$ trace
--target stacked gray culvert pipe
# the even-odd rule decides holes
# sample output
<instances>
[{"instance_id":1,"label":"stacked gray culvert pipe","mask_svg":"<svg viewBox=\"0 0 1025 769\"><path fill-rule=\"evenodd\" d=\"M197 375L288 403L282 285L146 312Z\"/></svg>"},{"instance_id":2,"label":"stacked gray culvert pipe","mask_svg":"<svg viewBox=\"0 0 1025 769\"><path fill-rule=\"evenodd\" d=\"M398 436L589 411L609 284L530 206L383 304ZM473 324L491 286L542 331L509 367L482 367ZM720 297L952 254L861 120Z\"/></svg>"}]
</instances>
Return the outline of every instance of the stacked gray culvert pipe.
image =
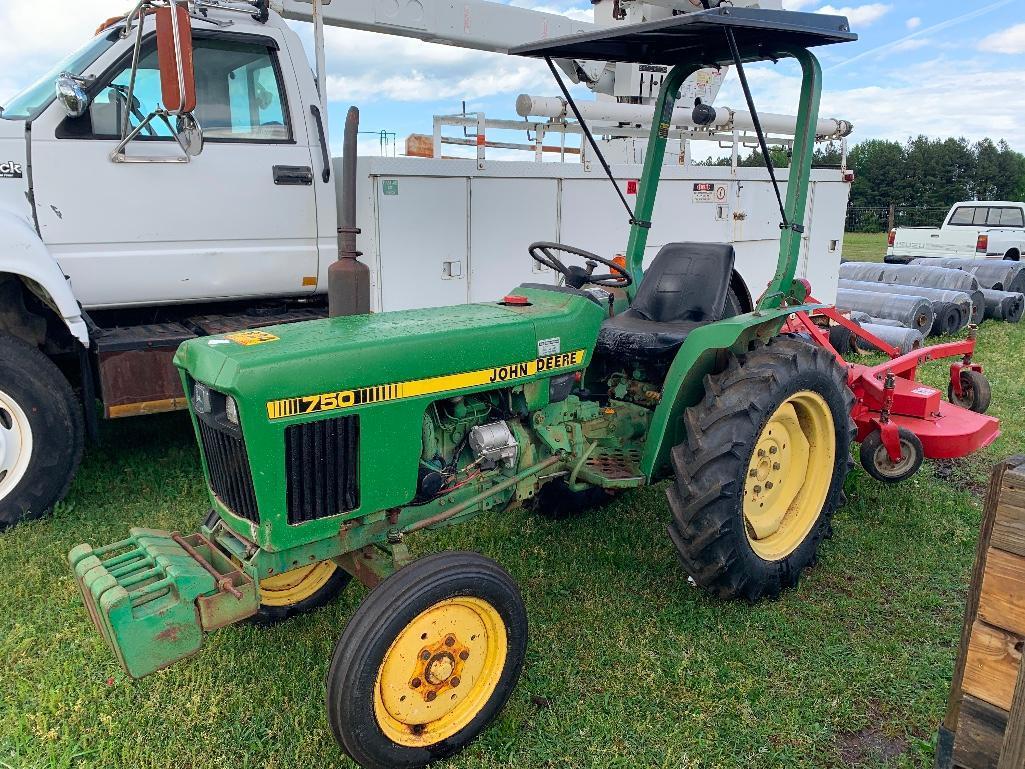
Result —
<instances>
[{"instance_id":1,"label":"stacked gray culvert pipe","mask_svg":"<svg viewBox=\"0 0 1025 769\"><path fill-rule=\"evenodd\" d=\"M985 318L1015 323L1020 322L1025 311L1025 294L984 289L983 294L985 298Z\"/></svg>"},{"instance_id":2,"label":"stacked gray culvert pipe","mask_svg":"<svg viewBox=\"0 0 1025 769\"><path fill-rule=\"evenodd\" d=\"M1013 293L1025 293L1025 263L999 259L955 257L940 257L936 258L918 258L911 261L911 266L934 266L966 272L973 275L983 289L998 290Z\"/></svg>"},{"instance_id":3,"label":"stacked gray culvert pipe","mask_svg":"<svg viewBox=\"0 0 1025 769\"><path fill-rule=\"evenodd\" d=\"M932 328L935 316L930 300L910 295L880 293L838 288L836 306L840 310L846 312L856 311L865 313L872 317L897 321L905 327L914 329L923 336L928 334Z\"/></svg>"},{"instance_id":4,"label":"stacked gray culvert pipe","mask_svg":"<svg viewBox=\"0 0 1025 769\"><path fill-rule=\"evenodd\" d=\"M931 288L964 292L971 297L973 310L972 323L979 323L984 319L985 303L978 280L972 275L964 271L935 266L901 265L851 262L840 265L840 279L846 280L864 281L898 285L906 287ZM909 290L907 294L916 293Z\"/></svg>"},{"instance_id":5,"label":"stacked gray culvert pipe","mask_svg":"<svg viewBox=\"0 0 1025 769\"><path fill-rule=\"evenodd\" d=\"M882 325L870 323L861 323L862 329L867 332L898 349L901 355L923 347L925 336L916 330L901 326ZM858 338L857 343L860 350L865 348L869 351L877 349L866 340Z\"/></svg>"},{"instance_id":6,"label":"stacked gray culvert pipe","mask_svg":"<svg viewBox=\"0 0 1025 769\"><path fill-rule=\"evenodd\" d=\"M953 334L967 326L972 317L973 303L970 295L964 292L939 289L917 287L909 292L907 288L894 284L840 279L838 288L885 294L913 294L930 301L935 317L931 332L934 336Z\"/></svg>"}]
</instances>

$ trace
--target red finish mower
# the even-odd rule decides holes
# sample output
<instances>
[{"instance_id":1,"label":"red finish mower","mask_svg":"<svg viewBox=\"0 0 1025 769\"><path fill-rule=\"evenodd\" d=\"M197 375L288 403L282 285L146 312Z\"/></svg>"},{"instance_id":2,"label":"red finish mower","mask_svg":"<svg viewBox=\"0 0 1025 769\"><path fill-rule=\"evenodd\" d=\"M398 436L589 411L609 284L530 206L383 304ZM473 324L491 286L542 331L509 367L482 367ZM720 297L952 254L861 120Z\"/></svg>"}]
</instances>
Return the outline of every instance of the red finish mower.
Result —
<instances>
[{"instance_id":1,"label":"red finish mower","mask_svg":"<svg viewBox=\"0 0 1025 769\"><path fill-rule=\"evenodd\" d=\"M991 444L1000 434L999 420L984 415L991 402L991 389L980 365L972 362L976 344L976 327L971 325L967 339L917 349L905 354L866 331L832 307L823 307L810 313L800 312L791 316L784 331L810 335L815 342L832 352L848 370L848 383L856 398L852 415L857 427L857 440L861 445L861 463L869 474L882 482L895 483L911 477L920 467L924 458L945 459L964 457ZM850 331L858 341L882 351L891 359L874 367L847 362L831 343L827 321ZM951 365L947 401L943 401L941 391L916 381L918 366L931 361L957 357L961 360ZM816 303L815 299L808 297L808 303Z\"/></svg>"}]
</instances>

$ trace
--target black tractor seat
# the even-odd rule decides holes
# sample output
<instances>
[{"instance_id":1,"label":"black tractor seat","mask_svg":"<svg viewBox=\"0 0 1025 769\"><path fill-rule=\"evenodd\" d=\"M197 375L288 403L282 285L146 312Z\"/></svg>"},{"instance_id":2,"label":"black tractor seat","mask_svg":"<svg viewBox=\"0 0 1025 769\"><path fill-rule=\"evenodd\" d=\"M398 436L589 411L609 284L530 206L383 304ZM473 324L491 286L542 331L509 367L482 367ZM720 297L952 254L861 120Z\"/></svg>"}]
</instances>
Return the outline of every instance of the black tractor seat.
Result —
<instances>
[{"instance_id":1,"label":"black tractor seat","mask_svg":"<svg viewBox=\"0 0 1025 769\"><path fill-rule=\"evenodd\" d=\"M690 332L697 328L722 318L725 311L735 259L734 247L728 244L696 243L667 243L660 251L645 274L635 297L626 311L605 321L599 333L596 351L605 356L633 362L663 362L676 353Z\"/></svg>"}]
</instances>

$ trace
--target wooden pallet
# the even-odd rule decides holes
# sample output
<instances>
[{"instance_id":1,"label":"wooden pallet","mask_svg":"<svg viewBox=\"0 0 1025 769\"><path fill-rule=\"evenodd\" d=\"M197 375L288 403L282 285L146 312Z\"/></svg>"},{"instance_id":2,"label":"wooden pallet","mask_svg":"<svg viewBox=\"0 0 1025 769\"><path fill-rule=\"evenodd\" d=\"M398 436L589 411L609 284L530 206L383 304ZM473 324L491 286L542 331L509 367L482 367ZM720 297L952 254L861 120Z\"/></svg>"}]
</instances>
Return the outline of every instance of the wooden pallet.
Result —
<instances>
[{"instance_id":1,"label":"wooden pallet","mask_svg":"<svg viewBox=\"0 0 1025 769\"><path fill-rule=\"evenodd\" d=\"M957 661L946 716L939 732L936 769L1025 769L1025 665L1021 665L1025 641L1025 456L1016 456L998 465L994 470L988 492Z\"/></svg>"}]
</instances>

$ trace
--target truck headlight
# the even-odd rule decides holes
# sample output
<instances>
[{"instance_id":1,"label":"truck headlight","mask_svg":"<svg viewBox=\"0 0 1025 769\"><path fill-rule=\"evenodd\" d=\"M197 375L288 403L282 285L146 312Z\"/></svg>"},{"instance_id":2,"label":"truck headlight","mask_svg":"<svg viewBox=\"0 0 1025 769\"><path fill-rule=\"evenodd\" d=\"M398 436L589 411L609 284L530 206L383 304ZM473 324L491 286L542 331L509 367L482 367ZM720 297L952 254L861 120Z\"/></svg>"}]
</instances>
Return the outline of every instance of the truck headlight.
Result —
<instances>
[{"instance_id":1,"label":"truck headlight","mask_svg":"<svg viewBox=\"0 0 1025 769\"><path fill-rule=\"evenodd\" d=\"M237 403L233 397L227 395L225 405L225 412L228 422L237 426L239 425L239 419Z\"/></svg>"},{"instance_id":2,"label":"truck headlight","mask_svg":"<svg viewBox=\"0 0 1025 769\"><path fill-rule=\"evenodd\" d=\"M199 413L209 414L212 408L211 401L211 393L209 388L201 383L195 382L193 392L193 409Z\"/></svg>"}]
</instances>

